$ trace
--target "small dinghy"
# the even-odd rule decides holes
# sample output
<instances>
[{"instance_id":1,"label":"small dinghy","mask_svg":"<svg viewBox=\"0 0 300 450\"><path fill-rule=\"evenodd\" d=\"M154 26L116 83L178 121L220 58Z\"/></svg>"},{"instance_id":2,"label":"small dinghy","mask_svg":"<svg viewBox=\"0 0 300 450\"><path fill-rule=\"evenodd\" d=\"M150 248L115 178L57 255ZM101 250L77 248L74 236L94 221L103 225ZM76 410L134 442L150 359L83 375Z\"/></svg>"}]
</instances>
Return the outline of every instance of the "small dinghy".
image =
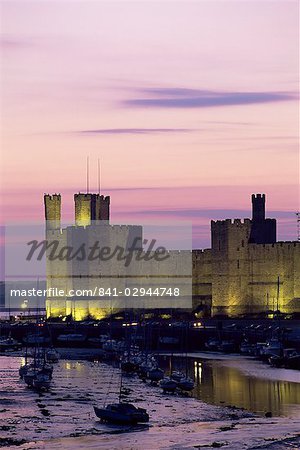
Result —
<instances>
[{"instance_id":1,"label":"small dinghy","mask_svg":"<svg viewBox=\"0 0 300 450\"><path fill-rule=\"evenodd\" d=\"M183 391L192 391L194 388L194 381L189 377L183 377L178 383L178 387Z\"/></svg>"},{"instance_id":2,"label":"small dinghy","mask_svg":"<svg viewBox=\"0 0 300 450\"><path fill-rule=\"evenodd\" d=\"M130 374L134 373L137 369L137 368L136 364L129 360L124 360L126 361L122 361L120 365L121 367L122 372L124 372L126 374Z\"/></svg>"},{"instance_id":3,"label":"small dinghy","mask_svg":"<svg viewBox=\"0 0 300 450\"><path fill-rule=\"evenodd\" d=\"M179 382L182 379L184 378L184 374L182 372L178 371L172 371L171 375L171 379L177 381L175 382Z\"/></svg>"},{"instance_id":4,"label":"small dinghy","mask_svg":"<svg viewBox=\"0 0 300 450\"><path fill-rule=\"evenodd\" d=\"M158 368L152 368L152 369L148 371L147 376L149 380L153 383L157 383L158 382L164 378L164 371L161 369L157 367Z\"/></svg>"},{"instance_id":5,"label":"small dinghy","mask_svg":"<svg viewBox=\"0 0 300 450\"><path fill-rule=\"evenodd\" d=\"M164 392L175 392L175 391L177 387L177 382L174 380L168 377L166 377L162 379L159 384L161 388L162 388Z\"/></svg>"}]
</instances>

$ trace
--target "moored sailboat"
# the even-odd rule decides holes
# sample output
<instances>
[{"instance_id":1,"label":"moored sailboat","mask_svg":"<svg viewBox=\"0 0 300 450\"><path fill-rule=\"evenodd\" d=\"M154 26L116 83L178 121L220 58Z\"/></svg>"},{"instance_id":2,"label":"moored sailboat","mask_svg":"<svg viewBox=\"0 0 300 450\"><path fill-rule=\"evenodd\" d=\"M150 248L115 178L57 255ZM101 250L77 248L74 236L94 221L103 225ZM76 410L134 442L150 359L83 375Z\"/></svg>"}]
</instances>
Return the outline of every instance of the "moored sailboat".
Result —
<instances>
[{"instance_id":1,"label":"moored sailboat","mask_svg":"<svg viewBox=\"0 0 300 450\"><path fill-rule=\"evenodd\" d=\"M177 387L177 382L169 377L164 377L160 382L159 384L161 388L162 388L164 392L175 392L175 391Z\"/></svg>"},{"instance_id":2,"label":"moored sailboat","mask_svg":"<svg viewBox=\"0 0 300 450\"><path fill-rule=\"evenodd\" d=\"M146 409L137 407L131 403L122 401L122 394L125 395L122 384L123 380L123 374L131 374L138 370L139 367L140 357L135 351L136 349L133 348L129 338L128 342L127 351L125 351L121 360L120 369L120 383L118 403L112 403L105 405L104 403L103 407L94 406L94 411L97 417L102 421L118 424L131 425L139 423L147 423L149 420L149 416ZM131 353L133 349L134 353Z\"/></svg>"},{"instance_id":3,"label":"moored sailboat","mask_svg":"<svg viewBox=\"0 0 300 450\"><path fill-rule=\"evenodd\" d=\"M94 405L94 410L97 417L104 421L113 423L124 424L130 424L145 423L149 421L149 416L145 408L139 408L129 403L124 403L120 402L115 404L109 404L103 408L99 408Z\"/></svg>"}]
</instances>

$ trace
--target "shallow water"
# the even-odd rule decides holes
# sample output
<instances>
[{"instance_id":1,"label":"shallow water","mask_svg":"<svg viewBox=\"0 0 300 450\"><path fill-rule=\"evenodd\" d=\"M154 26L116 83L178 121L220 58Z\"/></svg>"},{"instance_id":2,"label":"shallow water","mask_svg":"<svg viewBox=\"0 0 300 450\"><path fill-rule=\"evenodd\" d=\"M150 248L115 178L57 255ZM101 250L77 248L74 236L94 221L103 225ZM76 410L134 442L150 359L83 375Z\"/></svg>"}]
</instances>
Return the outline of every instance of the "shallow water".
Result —
<instances>
[{"instance_id":1,"label":"shallow water","mask_svg":"<svg viewBox=\"0 0 300 450\"><path fill-rule=\"evenodd\" d=\"M27 388L23 381L19 379L18 371L21 361L20 357L0 357L0 424L1 436L22 439L29 441L50 439L66 436L92 435L112 435L129 431L148 430L148 426L130 427L106 425L99 422L94 414L93 406L116 401L118 396L120 381L120 370L99 362L62 360L55 365L51 390L47 393L39 394ZM143 382L137 378L126 378L123 383L130 391L127 399L138 406L147 408L150 416L150 429L161 429L186 425L202 422L209 428L209 423L217 423L235 418L236 420L250 415L239 410L224 407L229 404L262 412L271 410L275 413L293 416L299 413L300 384L262 380L247 376L238 370L225 366L221 361L208 361L189 359L189 373L195 377L197 385L193 393L196 398L163 394L159 388ZM173 360L173 369L182 368L182 360L177 358ZM170 367L170 358L166 357L161 360L166 369Z\"/></svg>"},{"instance_id":2,"label":"shallow water","mask_svg":"<svg viewBox=\"0 0 300 450\"><path fill-rule=\"evenodd\" d=\"M275 416L290 416L300 417L300 375L299 371L293 371L295 380L298 378L299 383L293 382L263 378L258 377L261 369L272 369L271 367L251 360L248 361L248 366L249 370L244 372L228 364L228 359L226 362L222 361L202 360L198 358L188 358L187 363L188 374L195 380L196 386L193 392L193 396L206 402L218 405L222 404L227 405L233 405L261 415L269 411ZM172 369L186 371L186 358L178 357L165 357L161 359L161 363L168 372ZM256 375L249 375L249 371L254 373L251 366L256 367L257 371ZM274 373L280 372L284 373L285 369L274 369ZM247 361L243 360L245 366Z\"/></svg>"}]
</instances>

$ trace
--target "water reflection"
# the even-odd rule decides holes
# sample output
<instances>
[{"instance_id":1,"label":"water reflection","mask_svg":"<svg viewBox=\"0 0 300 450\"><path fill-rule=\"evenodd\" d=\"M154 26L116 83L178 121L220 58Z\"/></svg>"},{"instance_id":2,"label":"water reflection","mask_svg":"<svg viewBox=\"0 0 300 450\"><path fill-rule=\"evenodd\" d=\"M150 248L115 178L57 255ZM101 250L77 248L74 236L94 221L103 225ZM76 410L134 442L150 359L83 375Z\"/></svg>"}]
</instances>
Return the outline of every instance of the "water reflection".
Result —
<instances>
[{"instance_id":1,"label":"water reflection","mask_svg":"<svg viewBox=\"0 0 300 450\"><path fill-rule=\"evenodd\" d=\"M197 385L202 383L202 362L200 361L194 361L194 379L197 384Z\"/></svg>"},{"instance_id":2,"label":"water reflection","mask_svg":"<svg viewBox=\"0 0 300 450\"><path fill-rule=\"evenodd\" d=\"M270 411L275 415L300 415L300 384L291 382L262 379L248 375L235 368L229 367L224 365L219 361L202 361L198 359L188 359L188 373L195 381L195 388L192 395L209 403L227 405L232 405L243 408L261 414ZM186 367L186 362L179 358L173 358L172 363L169 358L163 363L167 371L171 366L173 370L181 370Z\"/></svg>"}]
</instances>

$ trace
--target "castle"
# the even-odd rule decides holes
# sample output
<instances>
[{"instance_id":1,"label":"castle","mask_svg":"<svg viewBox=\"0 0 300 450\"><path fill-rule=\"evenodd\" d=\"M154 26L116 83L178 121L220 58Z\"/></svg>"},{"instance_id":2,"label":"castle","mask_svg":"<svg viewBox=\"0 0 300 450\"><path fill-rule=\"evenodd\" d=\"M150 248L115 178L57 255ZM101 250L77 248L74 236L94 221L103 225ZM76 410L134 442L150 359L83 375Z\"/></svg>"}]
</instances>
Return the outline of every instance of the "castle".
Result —
<instances>
[{"instance_id":1,"label":"castle","mask_svg":"<svg viewBox=\"0 0 300 450\"><path fill-rule=\"evenodd\" d=\"M169 266L161 266L166 273L171 267L172 277L184 278L182 286L185 291L186 309L192 309L200 313L214 316L218 315L237 316L254 313L265 313L278 310L284 313L300 312L300 242L276 242L276 219L265 218L265 194L252 194L252 219L211 221L211 249L180 252L169 252ZM133 242L139 242L136 250L142 250L142 227L127 225L110 225L110 197L97 194L80 193L74 195L75 207L75 225L61 230L61 196L57 194L44 196L47 239L59 239L61 245L71 242L79 242L82 238L82 230L90 230L91 236L100 235L103 243L108 242L112 246L117 246L122 241L127 249L131 248ZM77 268L76 263L65 261L47 261L47 286L65 287L83 286L88 287L95 286L91 280L99 275L100 267L94 264L88 267L88 277L81 273L76 273ZM74 307L74 299L66 298L52 298L46 300L47 317L70 315L77 320L89 317L102 318L110 312L98 299L76 299L76 311ZM119 290L124 288L124 279L133 276L157 273L157 265L133 264L128 271L118 262L114 262L114 272L118 273L117 281ZM192 281L192 302L189 303L188 282L189 277ZM108 273L112 268L108 265L106 287L110 284ZM187 268L191 264L191 274ZM95 222L97 227L92 227Z\"/></svg>"},{"instance_id":2,"label":"castle","mask_svg":"<svg viewBox=\"0 0 300 450\"><path fill-rule=\"evenodd\" d=\"M143 240L143 228L138 225L111 225L109 212L110 198L97 194L79 194L74 195L75 207L75 225L61 228L61 196L57 194L44 196L46 224L46 259L47 287L49 294L46 299L46 307L47 317L70 316L76 320L81 320L87 317L100 319L114 312L124 309L164 309L177 308L192 309L192 251L168 251L162 247L144 248L148 240ZM169 291L168 296L149 295L144 293L154 291L158 293L157 289ZM60 290L64 295L57 295ZM170 295L175 292L181 295Z\"/></svg>"}]
</instances>

